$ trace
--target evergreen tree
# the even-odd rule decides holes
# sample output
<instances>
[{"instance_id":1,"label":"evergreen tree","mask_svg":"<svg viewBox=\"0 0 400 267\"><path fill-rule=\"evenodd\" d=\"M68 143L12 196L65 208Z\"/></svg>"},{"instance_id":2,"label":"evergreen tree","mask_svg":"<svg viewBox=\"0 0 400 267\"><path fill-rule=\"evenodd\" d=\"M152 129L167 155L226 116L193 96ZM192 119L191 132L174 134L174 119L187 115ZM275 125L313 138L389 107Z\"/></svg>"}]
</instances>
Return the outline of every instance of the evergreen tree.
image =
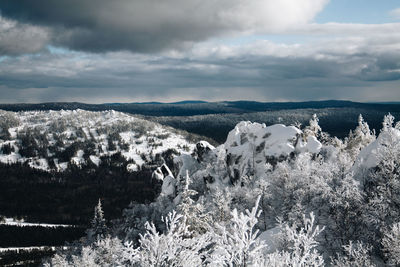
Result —
<instances>
[{"instance_id":1,"label":"evergreen tree","mask_svg":"<svg viewBox=\"0 0 400 267\"><path fill-rule=\"evenodd\" d=\"M188 172L186 172L186 178L185 178L182 192L180 194L180 202L177 206L177 210L183 217L183 221L188 227L191 232L195 234L199 233L203 233L207 231L209 227L208 222L210 221L210 217L208 213L204 210L204 204L200 201L195 202L192 198L198 194L195 190L190 189L189 186L191 183L191 179L189 176Z\"/></svg>"},{"instance_id":2,"label":"evergreen tree","mask_svg":"<svg viewBox=\"0 0 400 267\"><path fill-rule=\"evenodd\" d=\"M384 236L382 240L382 244L384 248L384 251L385 255L389 261L390 264L397 265L397 267L400 263L400 223L394 223L386 232L385 230Z\"/></svg>"},{"instance_id":3,"label":"evergreen tree","mask_svg":"<svg viewBox=\"0 0 400 267\"><path fill-rule=\"evenodd\" d=\"M88 242L91 243L95 241L105 237L107 234L108 230L104 216L104 212L103 212L101 200L99 199L98 203L95 208L94 211L94 218L93 218L91 223L91 227L88 231L87 236Z\"/></svg>"},{"instance_id":4,"label":"evergreen tree","mask_svg":"<svg viewBox=\"0 0 400 267\"><path fill-rule=\"evenodd\" d=\"M361 150L361 149L365 147L375 140L376 139L374 131L371 131L368 125L364 120L361 114L360 113L358 120L358 125L354 131L350 131L349 136L345 141L346 141L346 149L350 155L351 159L354 161Z\"/></svg>"},{"instance_id":5,"label":"evergreen tree","mask_svg":"<svg viewBox=\"0 0 400 267\"><path fill-rule=\"evenodd\" d=\"M309 126L307 126L304 130L304 141L306 141L308 136L312 136L319 137L322 131L320 126L319 125L319 120L316 114L313 114L312 118L309 121Z\"/></svg>"}]
</instances>

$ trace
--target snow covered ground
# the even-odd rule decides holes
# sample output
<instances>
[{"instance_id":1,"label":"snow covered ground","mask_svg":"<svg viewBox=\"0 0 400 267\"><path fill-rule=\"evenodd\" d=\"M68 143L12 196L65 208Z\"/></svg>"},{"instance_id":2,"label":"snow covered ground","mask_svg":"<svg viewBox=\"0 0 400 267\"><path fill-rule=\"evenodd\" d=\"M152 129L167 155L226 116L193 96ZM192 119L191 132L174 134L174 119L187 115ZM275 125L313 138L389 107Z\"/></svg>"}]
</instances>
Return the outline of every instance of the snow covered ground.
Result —
<instances>
[{"instance_id":1,"label":"snow covered ground","mask_svg":"<svg viewBox=\"0 0 400 267\"><path fill-rule=\"evenodd\" d=\"M4 222L0 222L0 225L19 226L30 227L30 226L33 227L37 226L40 227L52 228L63 227L74 227L74 225L58 224L52 224L36 223L32 223L26 222L22 220L16 220L13 218L5 218L5 220Z\"/></svg>"},{"instance_id":2,"label":"snow covered ground","mask_svg":"<svg viewBox=\"0 0 400 267\"><path fill-rule=\"evenodd\" d=\"M41 250L47 250L49 249L53 251L57 251L55 250L59 248L60 247L50 246L33 246L29 247L14 247L0 248L0 253L9 252L11 251L19 253L20 251L24 251ZM67 249L67 247L62 247L63 249Z\"/></svg>"}]
</instances>

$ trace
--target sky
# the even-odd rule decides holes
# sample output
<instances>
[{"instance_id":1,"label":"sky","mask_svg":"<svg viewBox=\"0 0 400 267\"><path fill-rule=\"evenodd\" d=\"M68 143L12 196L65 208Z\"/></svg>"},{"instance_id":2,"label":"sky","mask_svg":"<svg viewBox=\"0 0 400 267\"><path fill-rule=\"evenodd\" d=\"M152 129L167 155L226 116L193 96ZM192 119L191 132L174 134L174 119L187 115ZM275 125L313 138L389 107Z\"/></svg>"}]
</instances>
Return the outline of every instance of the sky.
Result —
<instances>
[{"instance_id":1,"label":"sky","mask_svg":"<svg viewBox=\"0 0 400 267\"><path fill-rule=\"evenodd\" d=\"M210 101L236 100L279 101L301 101L335 99L369 102L400 101L400 2L396 0L152 0L20 0L0 0L0 103L27 103L75 101L93 103L201 100Z\"/></svg>"}]
</instances>

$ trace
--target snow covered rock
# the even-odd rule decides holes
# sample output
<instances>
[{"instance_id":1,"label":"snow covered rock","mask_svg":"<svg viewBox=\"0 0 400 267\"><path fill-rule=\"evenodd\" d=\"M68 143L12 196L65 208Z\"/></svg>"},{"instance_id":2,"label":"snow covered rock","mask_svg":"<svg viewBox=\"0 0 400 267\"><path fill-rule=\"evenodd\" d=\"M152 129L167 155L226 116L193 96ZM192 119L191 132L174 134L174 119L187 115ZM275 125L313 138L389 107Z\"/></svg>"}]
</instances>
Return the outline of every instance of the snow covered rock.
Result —
<instances>
[{"instance_id":1,"label":"snow covered rock","mask_svg":"<svg viewBox=\"0 0 400 267\"><path fill-rule=\"evenodd\" d=\"M215 148L214 146L205 141L201 141L196 144L195 152L198 160L198 161L202 161L207 157L214 155L212 152Z\"/></svg>"},{"instance_id":2,"label":"snow covered rock","mask_svg":"<svg viewBox=\"0 0 400 267\"><path fill-rule=\"evenodd\" d=\"M164 178L161 190L161 194L165 196L175 196L176 188L176 179L172 176L169 175Z\"/></svg>"},{"instance_id":3,"label":"snow covered rock","mask_svg":"<svg viewBox=\"0 0 400 267\"><path fill-rule=\"evenodd\" d=\"M360 151L360 152L353 167L354 170L359 168L364 169L368 169L376 167L380 163L381 159L380 160L380 155L382 155L381 151L389 147L400 143L400 129L392 128L386 131L382 131L376 139L376 140L371 143Z\"/></svg>"},{"instance_id":4,"label":"snow covered rock","mask_svg":"<svg viewBox=\"0 0 400 267\"><path fill-rule=\"evenodd\" d=\"M246 151L253 152L263 152L264 155L269 156L273 156L288 155L295 150L294 144L297 138L302 132L294 126L286 126L282 124L276 124L268 127L264 124L245 122L241 122L229 133L224 147L228 150L228 153L241 154Z\"/></svg>"},{"instance_id":5,"label":"snow covered rock","mask_svg":"<svg viewBox=\"0 0 400 267\"><path fill-rule=\"evenodd\" d=\"M162 172L160 167L156 169L152 174L152 178L153 180L162 182L164 178L164 176Z\"/></svg>"},{"instance_id":6,"label":"snow covered rock","mask_svg":"<svg viewBox=\"0 0 400 267\"><path fill-rule=\"evenodd\" d=\"M172 173L166 164L161 165L163 166L157 168L153 173L151 178L157 181L163 181L165 177L169 176L173 177L173 175Z\"/></svg>"},{"instance_id":7,"label":"snow covered rock","mask_svg":"<svg viewBox=\"0 0 400 267\"><path fill-rule=\"evenodd\" d=\"M266 163L275 163L280 160L286 158L296 151L296 144L303 131L293 126L287 126L280 124L276 124L268 127L264 124L245 122L240 122L228 135L227 139L224 145L227 155L226 161L229 169L229 175L232 181L236 181L245 175L249 176L256 175L262 175L265 171L265 167ZM320 143L315 139L310 138L309 143L303 144L303 150L306 151L308 150L317 151L319 147Z\"/></svg>"},{"instance_id":8,"label":"snow covered rock","mask_svg":"<svg viewBox=\"0 0 400 267\"><path fill-rule=\"evenodd\" d=\"M320 152L322 145L315 136L309 135L304 142L304 133L299 129L293 126L287 126L280 124L268 126L263 124L244 121L237 124L235 128L229 132L225 143L215 148L206 142L200 142L196 144L195 153L194 157L187 155L180 156L176 160L180 168L179 177L184 177L187 170L193 180L193 185L197 190L201 190L201 184L210 184L215 182L222 183L234 183L244 177L256 176L261 177L269 170L271 165L300 153L307 153L316 154Z\"/></svg>"}]
</instances>

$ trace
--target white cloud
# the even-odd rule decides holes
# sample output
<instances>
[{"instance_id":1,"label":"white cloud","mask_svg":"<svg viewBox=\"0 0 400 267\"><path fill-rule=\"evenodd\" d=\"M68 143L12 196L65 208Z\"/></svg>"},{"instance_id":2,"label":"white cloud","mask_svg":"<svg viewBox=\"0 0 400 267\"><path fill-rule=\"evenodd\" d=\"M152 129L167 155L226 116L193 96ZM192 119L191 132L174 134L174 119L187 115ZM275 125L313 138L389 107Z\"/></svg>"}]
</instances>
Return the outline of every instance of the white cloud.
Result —
<instances>
[{"instance_id":1,"label":"white cloud","mask_svg":"<svg viewBox=\"0 0 400 267\"><path fill-rule=\"evenodd\" d=\"M220 19L219 23L224 24L231 25L233 31L240 30L254 32L254 31L267 33L274 32L278 32L296 27L300 25L304 25L312 21L314 17L318 14L329 1L327 0L282 0L278 1L268 0L231 0L225 5L220 5L217 9L217 15Z\"/></svg>"},{"instance_id":2,"label":"white cloud","mask_svg":"<svg viewBox=\"0 0 400 267\"><path fill-rule=\"evenodd\" d=\"M285 34L306 34L310 35L341 36L365 36L367 37L373 35L399 35L400 33L399 31L400 23L371 24L365 24L343 23L329 23L321 24L311 23L306 25L302 25L298 27L292 31L286 31Z\"/></svg>"},{"instance_id":3,"label":"white cloud","mask_svg":"<svg viewBox=\"0 0 400 267\"><path fill-rule=\"evenodd\" d=\"M398 9L394 9L389 12L389 15L395 19L400 19L400 8L396 8Z\"/></svg>"}]
</instances>

